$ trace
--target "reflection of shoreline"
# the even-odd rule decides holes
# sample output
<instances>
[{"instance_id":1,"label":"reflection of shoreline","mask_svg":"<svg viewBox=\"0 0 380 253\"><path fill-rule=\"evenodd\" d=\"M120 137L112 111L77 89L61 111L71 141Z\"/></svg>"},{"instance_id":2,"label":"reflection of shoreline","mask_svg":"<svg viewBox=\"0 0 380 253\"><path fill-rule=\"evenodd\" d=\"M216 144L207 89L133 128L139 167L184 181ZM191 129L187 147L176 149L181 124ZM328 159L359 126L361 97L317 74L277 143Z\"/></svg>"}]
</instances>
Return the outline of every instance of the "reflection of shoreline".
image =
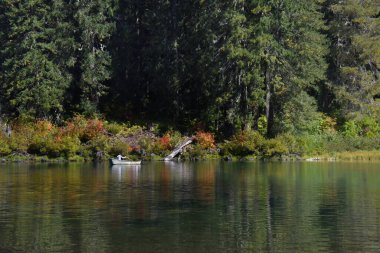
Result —
<instances>
[{"instance_id":1,"label":"reflection of shoreline","mask_svg":"<svg viewBox=\"0 0 380 253\"><path fill-rule=\"evenodd\" d=\"M171 194L173 194L180 198L181 200L186 202L188 200L196 199L205 203L211 204L215 199L215 189L216 171L217 165L209 166L206 162L202 167L198 167L194 166L194 163L184 162L179 162L172 161L164 163L164 167L167 172L165 173L161 173L161 185L166 185L165 182L168 181L172 184L170 190L165 188L167 192L162 195L167 197ZM168 178L164 178L164 176Z\"/></svg>"},{"instance_id":2,"label":"reflection of shoreline","mask_svg":"<svg viewBox=\"0 0 380 253\"><path fill-rule=\"evenodd\" d=\"M176 185L181 185L183 187L187 187L194 178L194 171L192 166L188 163L184 163L171 161L167 161L162 163L153 170L161 172L157 179L161 182L167 180L175 182ZM111 172L112 178L119 182L124 181L132 181L136 182L142 177L141 172L141 165L112 165ZM145 169L150 170L151 168L147 166ZM154 173L149 175L151 176L155 175ZM151 177L150 180L154 180Z\"/></svg>"},{"instance_id":3,"label":"reflection of shoreline","mask_svg":"<svg viewBox=\"0 0 380 253\"><path fill-rule=\"evenodd\" d=\"M111 171L112 177L116 179L120 182L125 180L126 178L127 177L133 180L133 181L137 181L139 177L141 165L114 165L111 167Z\"/></svg>"},{"instance_id":4,"label":"reflection of shoreline","mask_svg":"<svg viewBox=\"0 0 380 253\"><path fill-rule=\"evenodd\" d=\"M375 164L358 169L356 164L339 164L277 163L238 164L228 163L182 163L178 162L162 163L145 163L142 167L98 165L84 167L72 166L42 167L22 166L0 170L0 252L26 251L47 252L124 252L176 252L182 249L189 252L296 252L298 248L304 252L378 252L379 224L379 169Z\"/></svg>"},{"instance_id":5,"label":"reflection of shoreline","mask_svg":"<svg viewBox=\"0 0 380 253\"><path fill-rule=\"evenodd\" d=\"M164 163L164 167L168 169L169 169L172 174L172 178L180 179L185 180L191 180L193 177L192 170L191 166L187 163L171 161L167 161L165 162Z\"/></svg>"}]
</instances>

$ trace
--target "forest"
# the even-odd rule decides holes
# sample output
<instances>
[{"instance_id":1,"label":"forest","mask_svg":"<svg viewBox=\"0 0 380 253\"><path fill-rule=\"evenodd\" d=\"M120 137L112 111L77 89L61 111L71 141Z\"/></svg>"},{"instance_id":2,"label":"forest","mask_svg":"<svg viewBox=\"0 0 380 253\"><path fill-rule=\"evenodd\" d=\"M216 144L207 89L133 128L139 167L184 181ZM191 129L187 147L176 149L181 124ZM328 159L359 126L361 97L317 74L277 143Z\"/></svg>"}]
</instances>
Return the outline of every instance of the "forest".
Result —
<instances>
[{"instance_id":1,"label":"forest","mask_svg":"<svg viewBox=\"0 0 380 253\"><path fill-rule=\"evenodd\" d=\"M12 125L14 129L31 122L43 129L50 123L57 129L65 129L73 122L87 119L93 122L101 118L109 127L121 124L155 127L160 129L161 142L172 133L191 134L195 132L211 143L204 146L211 148L215 137L218 142L229 139L223 152L235 154L278 153L285 149L291 154L290 139L302 147L296 149L309 153L326 151L380 150L380 0L374 0L181 0L1 0L0 5L0 122ZM18 149L4 135L1 139L4 154ZM24 150L34 150L29 141ZM90 139L77 136L83 144ZM284 148L278 148L278 142L286 144ZM265 144L256 143L261 139Z\"/></svg>"}]
</instances>

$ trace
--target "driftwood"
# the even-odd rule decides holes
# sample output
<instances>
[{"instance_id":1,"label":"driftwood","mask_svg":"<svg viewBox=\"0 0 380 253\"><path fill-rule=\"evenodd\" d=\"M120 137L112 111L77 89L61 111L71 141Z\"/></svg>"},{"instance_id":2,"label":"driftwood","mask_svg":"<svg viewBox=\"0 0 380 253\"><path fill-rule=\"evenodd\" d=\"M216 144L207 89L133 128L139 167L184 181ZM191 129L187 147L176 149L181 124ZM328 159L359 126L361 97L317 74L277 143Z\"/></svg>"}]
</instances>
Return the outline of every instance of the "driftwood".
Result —
<instances>
[{"instance_id":1,"label":"driftwood","mask_svg":"<svg viewBox=\"0 0 380 253\"><path fill-rule=\"evenodd\" d=\"M164 158L164 161L171 161L174 157L183 152L183 148L184 148L193 142L194 138L195 137L191 137L189 138L188 138L177 146L173 151L173 152Z\"/></svg>"}]
</instances>

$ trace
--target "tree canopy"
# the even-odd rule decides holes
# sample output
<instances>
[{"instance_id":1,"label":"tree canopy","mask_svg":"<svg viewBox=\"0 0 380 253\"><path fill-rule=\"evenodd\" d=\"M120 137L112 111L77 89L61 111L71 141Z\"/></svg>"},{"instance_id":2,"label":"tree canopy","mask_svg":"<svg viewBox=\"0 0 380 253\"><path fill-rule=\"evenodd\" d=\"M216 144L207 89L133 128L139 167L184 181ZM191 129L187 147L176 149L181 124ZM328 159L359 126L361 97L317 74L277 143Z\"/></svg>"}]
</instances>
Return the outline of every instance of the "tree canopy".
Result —
<instances>
[{"instance_id":1,"label":"tree canopy","mask_svg":"<svg viewBox=\"0 0 380 253\"><path fill-rule=\"evenodd\" d=\"M380 122L380 3L376 0L325 0L220 0L216 1L142 0L56 0L2 0L0 7L0 116L10 118L26 115L30 117L61 121L78 113L90 116L99 115L110 119L123 121L164 122L182 130L205 129L229 136L243 129L259 129L264 127L267 135L272 136L285 132L296 134L311 132L323 113L335 117L341 122L368 116Z\"/></svg>"}]
</instances>

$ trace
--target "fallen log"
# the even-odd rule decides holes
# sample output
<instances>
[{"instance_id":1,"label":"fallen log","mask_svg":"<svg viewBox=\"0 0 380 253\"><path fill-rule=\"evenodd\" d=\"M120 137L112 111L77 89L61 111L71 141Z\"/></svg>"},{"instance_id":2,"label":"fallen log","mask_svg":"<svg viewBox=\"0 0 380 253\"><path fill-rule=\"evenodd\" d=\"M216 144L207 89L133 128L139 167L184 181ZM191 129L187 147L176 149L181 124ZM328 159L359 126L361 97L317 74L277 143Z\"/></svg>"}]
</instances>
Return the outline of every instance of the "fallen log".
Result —
<instances>
[{"instance_id":1,"label":"fallen log","mask_svg":"<svg viewBox=\"0 0 380 253\"><path fill-rule=\"evenodd\" d=\"M164 161L170 161L179 154L182 153L183 149L184 148L193 142L194 138L195 137L192 137L188 138L176 147L169 155L164 158Z\"/></svg>"}]
</instances>

